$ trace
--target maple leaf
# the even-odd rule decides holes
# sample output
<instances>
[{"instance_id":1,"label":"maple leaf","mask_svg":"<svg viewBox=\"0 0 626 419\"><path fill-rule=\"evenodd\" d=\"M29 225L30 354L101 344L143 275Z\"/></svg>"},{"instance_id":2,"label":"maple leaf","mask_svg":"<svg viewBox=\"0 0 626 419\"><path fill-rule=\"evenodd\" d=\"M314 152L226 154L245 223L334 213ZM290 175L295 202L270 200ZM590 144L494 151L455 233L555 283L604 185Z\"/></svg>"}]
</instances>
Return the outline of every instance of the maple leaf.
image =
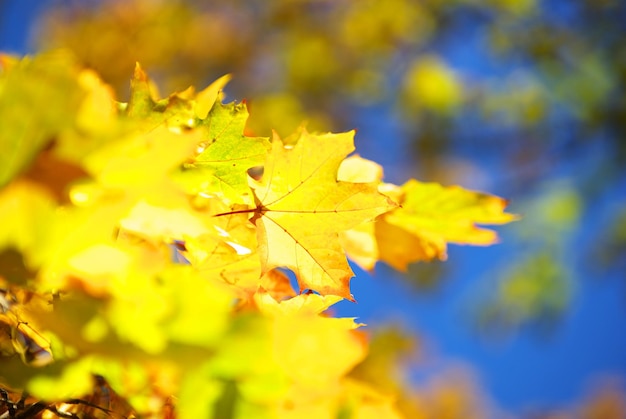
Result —
<instances>
[{"instance_id":1,"label":"maple leaf","mask_svg":"<svg viewBox=\"0 0 626 419\"><path fill-rule=\"evenodd\" d=\"M387 214L376 222L375 233L381 259L400 270L405 270L408 263L421 260L446 259L447 243L479 245L489 245L497 242L497 235L494 231L477 227L476 224L503 224L516 220L517 216L503 211L508 201L499 197L454 186L445 187L436 183L424 183L411 179L401 187L393 185L383 185L384 192L401 203L401 207Z\"/></svg>"},{"instance_id":2,"label":"maple leaf","mask_svg":"<svg viewBox=\"0 0 626 419\"><path fill-rule=\"evenodd\" d=\"M379 259L400 270L406 270L408 263L423 260L427 261L437 258L445 261L447 242L460 244L489 245L497 242L497 236L494 231L478 228L474 224L503 224L515 220L517 216L503 212L508 202L498 197L464 189L458 186L445 187L435 183L423 183L416 180L411 180L401 187L391 184L379 184L379 190L401 204L400 207L381 216L374 222L360 224L354 228L341 233L340 241L350 259L366 270L372 270ZM338 174L338 180L358 182L381 182L383 175L382 166L356 155L342 161Z\"/></svg>"},{"instance_id":3,"label":"maple leaf","mask_svg":"<svg viewBox=\"0 0 626 419\"><path fill-rule=\"evenodd\" d=\"M150 80L139 63L136 63L133 77L131 80L131 90L130 99L126 107L126 114L132 117L141 118L149 118L154 111L156 104L157 88Z\"/></svg>"},{"instance_id":4,"label":"maple leaf","mask_svg":"<svg viewBox=\"0 0 626 419\"><path fill-rule=\"evenodd\" d=\"M201 119L205 119L217 100L223 96L222 90L226 84L230 81L231 75L224 75L215 81L197 94L195 99L196 103L195 110L196 115Z\"/></svg>"},{"instance_id":5,"label":"maple leaf","mask_svg":"<svg viewBox=\"0 0 626 419\"><path fill-rule=\"evenodd\" d=\"M194 128L199 120L205 119L217 100L223 98L222 89L230 79L229 75L223 76L195 95L195 88L190 87L183 91L174 93L163 99L159 99L157 86L152 82L139 63L136 63L134 74L131 80L131 91L129 103L120 104L126 115L138 122L144 123L148 126L156 126L165 122L169 129L178 133L186 129Z\"/></svg>"},{"instance_id":6,"label":"maple leaf","mask_svg":"<svg viewBox=\"0 0 626 419\"><path fill-rule=\"evenodd\" d=\"M217 196L230 203L251 203L247 181L247 170L252 167L261 165L270 146L266 138L247 137L243 134L248 115L246 104L222 104L220 101L223 96L221 90L231 77L227 75L220 78L196 95L191 87L183 92L175 93L164 99L157 99L156 88L138 63L131 84L131 97L129 103L123 105L126 114L136 122L145 124L147 129L154 129L163 123L170 132L179 133L192 129L200 138L195 145L195 157L189 159L184 168L176 177L177 182L190 194L208 196Z\"/></svg>"},{"instance_id":7,"label":"maple leaf","mask_svg":"<svg viewBox=\"0 0 626 419\"><path fill-rule=\"evenodd\" d=\"M239 203L251 203L247 178L247 170L253 167L262 165L270 146L269 142L266 138L258 137L248 137L243 134L248 115L246 104L227 104L215 103L205 119L199 123L204 141L198 145L198 154L191 164L186 165L187 171L182 173L181 180L186 190L191 193L218 196L228 202Z\"/></svg>"},{"instance_id":8,"label":"maple leaf","mask_svg":"<svg viewBox=\"0 0 626 419\"><path fill-rule=\"evenodd\" d=\"M209 218L213 223L209 229L196 237L189 235L185 239L185 247L181 254L204 277L217 279L235 287L236 291L240 297L245 298L256 291L259 286L260 261L256 253L257 243L255 229L248 221L248 213L235 213L224 217L217 217ZM228 208L219 200L214 198L207 201L207 210L212 213L223 211Z\"/></svg>"},{"instance_id":9,"label":"maple leaf","mask_svg":"<svg viewBox=\"0 0 626 419\"><path fill-rule=\"evenodd\" d=\"M396 204L378 192L376 183L356 183L337 181L337 174L339 166L346 156L354 150L353 140L354 131L338 134L312 135L302 129L296 143L287 145L275 134L272 144L272 149L265 162L264 173L260 181L251 181L257 203L256 215L251 219L256 225L263 273L275 267L287 267L295 272L301 290L312 289L323 295L331 294L350 299L349 280L353 275L339 242L338 233L347 230L394 208Z\"/></svg>"}]
</instances>

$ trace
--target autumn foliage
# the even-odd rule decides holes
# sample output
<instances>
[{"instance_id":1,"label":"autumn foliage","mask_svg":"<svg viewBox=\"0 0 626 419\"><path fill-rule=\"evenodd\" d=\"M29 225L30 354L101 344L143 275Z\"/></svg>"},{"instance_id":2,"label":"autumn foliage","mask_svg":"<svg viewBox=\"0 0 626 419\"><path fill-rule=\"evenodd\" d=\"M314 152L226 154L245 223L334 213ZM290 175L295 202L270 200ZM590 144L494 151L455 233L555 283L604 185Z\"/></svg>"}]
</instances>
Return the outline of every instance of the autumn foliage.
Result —
<instances>
[{"instance_id":1,"label":"autumn foliage","mask_svg":"<svg viewBox=\"0 0 626 419\"><path fill-rule=\"evenodd\" d=\"M64 53L57 52L23 59L0 55L0 215L0 277L3 291L0 295L0 382L9 392L0 404L1 413L24 391L40 402L27 401L13 411L40 405L40 415L63 410L88 417L247 418L383 418L414 417L420 409L402 387L388 371L373 379L378 354L370 352L366 328L351 318L335 318L326 310L341 299L358 300L350 291L351 269L347 259L369 271L380 261L402 271L416 261L445 260L447 243L487 245L497 242L496 234L475 224L503 224L516 218L504 212L506 200L486 194L409 179L403 186L384 183L382 167L354 153L354 131L336 134L308 132L304 127L289 136L257 137L246 129L248 114L245 103L223 103L226 76L198 92L191 88L162 98L140 65L135 66L128 103L117 102L110 88L91 70L83 69Z\"/></svg>"}]
</instances>

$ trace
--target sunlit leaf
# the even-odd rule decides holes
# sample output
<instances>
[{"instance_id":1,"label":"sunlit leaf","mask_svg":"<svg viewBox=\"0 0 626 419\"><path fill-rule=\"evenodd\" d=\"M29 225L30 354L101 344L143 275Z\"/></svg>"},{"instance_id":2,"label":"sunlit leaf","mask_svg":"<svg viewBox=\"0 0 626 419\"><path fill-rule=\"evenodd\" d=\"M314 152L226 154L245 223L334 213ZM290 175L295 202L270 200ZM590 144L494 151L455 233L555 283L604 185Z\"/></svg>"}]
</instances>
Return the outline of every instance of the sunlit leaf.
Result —
<instances>
[{"instance_id":1,"label":"sunlit leaf","mask_svg":"<svg viewBox=\"0 0 626 419\"><path fill-rule=\"evenodd\" d=\"M126 111L129 116L139 118L147 118L154 115L152 115L158 99L158 94L156 86L151 81L139 63L136 63L133 77L131 80L131 96Z\"/></svg>"},{"instance_id":2,"label":"sunlit leaf","mask_svg":"<svg viewBox=\"0 0 626 419\"><path fill-rule=\"evenodd\" d=\"M262 165L270 145L266 138L244 136L244 129L248 114L245 104L237 104L233 103L226 105L216 103L206 117L200 124L200 129L202 133L202 141L196 150L197 155L186 171L182 173L186 188L189 192L210 195L214 195L224 199L228 202L241 203L250 203L247 175L247 170L253 167Z\"/></svg>"},{"instance_id":3,"label":"sunlit leaf","mask_svg":"<svg viewBox=\"0 0 626 419\"><path fill-rule=\"evenodd\" d=\"M375 232L380 251L380 259L401 270L406 269L407 264L418 260L446 259L447 243L479 245L489 245L497 242L497 234L493 231L477 227L476 224L503 224L516 220L517 216L503 212L508 201L494 196L463 189L457 186L445 187L435 183L422 183L411 179L400 188L392 187L385 192L398 200L401 206L377 221Z\"/></svg>"},{"instance_id":4,"label":"sunlit leaf","mask_svg":"<svg viewBox=\"0 0 626 419\"><path fill-rule=\"evenodd\" d=\"M220 94L225 85L231 80L231 76L226 74L201 91L196 96L196 104L195 109L197 117L201 119L205 119L217 100L221 99Z\"/></svg>"},{"instance_id":5,"label":"sunlit leaf","mask_svg":"<svg viewBox=\"0 0 626 419\"><path fill-rule=\"evenodd\" d=\"M256 233L252 224L248 221L249 213L234 213L223 216L207 218L212 222L208 228L195 234L190 234L185 237L185 249L179 252L204 277L220 280L232 286L234 291L238 293L242 298L246 298L256 291L261 283L261 265L256 251L257 247ZM230 209L219 200L213 199L205 204L207 213L222 213Z\"/></svg>"},{"instance_id":6,"label":"sunlit leaf","mask_svg":"<svg viewBox=\"0 0 626 419\"><path fill-rule=\"evenodd\" d=\"M339 244L338 233L353 227L393 208L394 204L386 197L378 193L375 184L342 182L337 180L337 171L341 162L353 149L353 133L313 135L303 130L295 146L285 146L278 137L274 137L272 152L266 161L263 178L253 184L259 212L255 222L258 228L259 250L264 271L277 267L288 267L296 272L301 289L312 289L323 294L332 294L351 299L348 284L353 274L347 263L344 253Z\"/></svg>"}]
</instances>

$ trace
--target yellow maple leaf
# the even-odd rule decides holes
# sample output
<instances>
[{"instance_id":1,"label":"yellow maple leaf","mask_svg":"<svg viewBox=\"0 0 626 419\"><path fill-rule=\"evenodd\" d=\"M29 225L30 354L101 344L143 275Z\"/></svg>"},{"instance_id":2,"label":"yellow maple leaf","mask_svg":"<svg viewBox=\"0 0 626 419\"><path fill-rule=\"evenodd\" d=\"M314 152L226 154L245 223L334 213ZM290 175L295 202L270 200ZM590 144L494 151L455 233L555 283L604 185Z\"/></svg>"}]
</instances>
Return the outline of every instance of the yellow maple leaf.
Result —
<instances>
[{"instance_id":1,"label":"yellow maple leaf","mask_svg":"<svg viewBox=\"0 0 626 419\"><path fill-rule=\"evenodd\" d=\"M338 233L356 226L394 208L395 204L387 197L379 193L375 183L356 183L337 181L337 174L339 166L346 156L354 150L353 139L354 131L338 134L313 135L302 129L296 143L286 145L275 133L271 151L266 160L263 176L260 181L251 181L257 204L256 213L252 220L256 223L263 273L275 267L287 267L295 272L301 290L312 289L324 295L331 294L352 299L349 289L349 280L353 275L339 242Z\"/></svg>"},{"instance_id":2,"label":"yellow maple leaf","mask_svg":"<svg viewBox=\"0 0 626 419\"><path fill-rule=\"evenodd\" d=\"M504 212L507 200L494 196L464 189L458 186L445 187L436 183L424 183L411 179L401 187L386 184L385 193L398 201L402 206L377 220L375 234L379 249L379 258L397 269L405 270L408 263L422 260L447 259L447 243L479 245L490 245L497 242L497 235L494 231L477 227L476 224L504 224L515 220L518 216Z\"/></svg>"},{"instance_id":3,"label":"yellow maple leaf","mask_svg":"<svg viewBox=\"0 0 626 419\"><path fill-rule=\"evenodd\" d=\"M261 283L260 276L261 265L256 253L257 241L254 227L248 221L249 214L239 213L235 213L225 216L212 218L213 223L209 229L196 237L189 236L185 237L185 249L181 253L202 276L215 278L235 287L240 297L245 298L255 292ZM214 213L228 209L219 199L209 199L206 204L208 211Z\"/></svg>"}]
</instances>

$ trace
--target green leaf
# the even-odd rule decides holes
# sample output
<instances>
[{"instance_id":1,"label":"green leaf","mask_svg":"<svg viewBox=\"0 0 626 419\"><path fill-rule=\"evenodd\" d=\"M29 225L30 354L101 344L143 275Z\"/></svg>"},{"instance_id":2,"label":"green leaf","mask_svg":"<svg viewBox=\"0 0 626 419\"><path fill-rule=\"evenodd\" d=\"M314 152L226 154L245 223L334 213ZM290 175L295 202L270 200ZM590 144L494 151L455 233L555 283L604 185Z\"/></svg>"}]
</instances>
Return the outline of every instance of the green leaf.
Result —
<instances>
[{"instance_id":1,"label":"green leaf","mask_svg":"<svg viewBox=\"0 0 626 419\"><path fill-rule=\"evenodd\" d=\"M137 62L131 84L131 91L129 103L125 107L126 115L130 117L137 123L144 124L151 129L163 123L173 132L179 133L184 129L192 128L196 123L195 103L191 98L193 95L193 87L181 92L176 92L165 98L159 100L157 88Z\"/></svg>"},{"instance_id":2,"label":"green leaf","mask_svg":"<svg viewBox=\"0 0 626 419\"><path fill-rule=\"evenodd\" d=\"M226 104L216 103L208 114L207 118L201 121L200 126L203 131L204 142L200 144L199 149L200 153L192 164L188 166L189 170L182 173L181 180L188 192L196 194L201 193L218 196L230 202L245 203L250 203L250 191L248 185L247 170L253 167L262 165L270 148L269 140L265 138L244 136L244 130L248 114L245 104Z\"/></svg>"},{"instance_id":3,"label":"green leaf","mask_svg":"<svg viewBox=\"0 0 626 419\"><path fill-rule=\"evenodd\" d=\"M128 116L139 118L145 118L151 115L154 110L156 103L154 96L154 88L151 84L146 73L144 72L139 63L136 63L133 77L131 80L131 96L126 111Z\"/></svg>"}]
</instances>

